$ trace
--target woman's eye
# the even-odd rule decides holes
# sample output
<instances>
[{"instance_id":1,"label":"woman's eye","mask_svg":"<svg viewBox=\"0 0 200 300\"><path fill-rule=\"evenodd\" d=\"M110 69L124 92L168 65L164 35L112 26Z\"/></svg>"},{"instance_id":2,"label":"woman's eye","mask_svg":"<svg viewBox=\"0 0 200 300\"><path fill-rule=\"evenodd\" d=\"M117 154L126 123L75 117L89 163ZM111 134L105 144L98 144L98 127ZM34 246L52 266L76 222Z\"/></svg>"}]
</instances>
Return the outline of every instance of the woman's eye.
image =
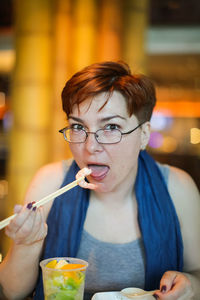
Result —
<instances>
[{"instance_id":1,"label":"woman's eye","mask_svg":"<svg viewBox=\"0 0 200 300\"><path fill-rule=\"evenodd\" d=\"M84 127L80 124L73 124L69 127L71 127L71 129L76 130L84 130Z\"/></svg>"},{"instance_id":2,"label":"woman's eye","mask_svg":"<svg viewBox=\"0 0 200 300\"><path fill-rule=\"evenodd\" d=\"M115 124L109 124L105 126L105 130L114 130L119 129L119 126Z\"/></svg>"}]
</instances>

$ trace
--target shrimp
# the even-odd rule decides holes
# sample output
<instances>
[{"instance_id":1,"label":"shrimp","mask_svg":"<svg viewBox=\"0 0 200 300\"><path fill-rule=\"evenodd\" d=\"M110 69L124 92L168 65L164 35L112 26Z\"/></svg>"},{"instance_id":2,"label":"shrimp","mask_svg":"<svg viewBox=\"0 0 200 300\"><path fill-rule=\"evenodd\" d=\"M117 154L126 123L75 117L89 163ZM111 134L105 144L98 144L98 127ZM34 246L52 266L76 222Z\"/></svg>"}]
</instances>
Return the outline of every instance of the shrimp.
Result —
<instances>
[{"instance_id":1,"label":"shrimp","mask_svg":"<svg viewBox=\"0 0 200 300\"><path fill-rule=\"evenodd\" d=\"M89 189L93 190L96 189L97 186L95 184L89 183L84 179L82 180L78 183L80 187L81 186L83 188ZM91 174L92 170L86 167L84 168L79 171L78 172L76 175L76 179L80 179L79 178L84 176L85 177Z\"/></svg>"}]
</instances>

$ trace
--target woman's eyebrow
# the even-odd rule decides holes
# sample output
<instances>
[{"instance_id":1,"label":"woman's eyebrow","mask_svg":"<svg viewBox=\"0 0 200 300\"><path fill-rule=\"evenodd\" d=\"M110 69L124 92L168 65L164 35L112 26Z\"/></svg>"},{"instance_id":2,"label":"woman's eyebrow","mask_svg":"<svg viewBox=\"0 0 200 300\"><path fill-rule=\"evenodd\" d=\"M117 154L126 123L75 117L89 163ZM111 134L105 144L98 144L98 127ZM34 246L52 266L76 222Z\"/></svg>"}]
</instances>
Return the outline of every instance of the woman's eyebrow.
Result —
<instances>
[{"instance_id":1,"label":"woman's eyebrow","mask_svg":"<svg viewBox=\"0 0 200 300\"><path fill-rule=\"evenodd\" d=\"M68 120L71 119L78 122L83 122L81 118L76 117L72 116L69 115L68 118Z\"/></svg>"},{"instance_id":2,"label":"woman's eyebrow","mask_svg":"<svg viewBox=\"0 0 200 300\"><path fill-rule=\"evenodd\" d=\"M119 118L123 120L126 120L126 118L119 115L111 115L113 116L109 116L102 118L100 118L100 121L103 122L110 121L112 119ZM80 118L73 116L69 115L68 120L71 119L78 122L82 122L83 124L83 120Z\"/></svg>"},{"instance_id":3,"label":"woman's eyebrow","mask_svg":"<svg viewBox=\"0 0 200 300\"><path fill-rule=\"evenodd\" d=\"M103 121L107 122L105 121L110 121L110 120L115 118L119 118L123 120L126 120L126 118L119 115L112 115L114 116L110 116L102 118L101 121L105 122Z\"/></svg>"}]
</instances>

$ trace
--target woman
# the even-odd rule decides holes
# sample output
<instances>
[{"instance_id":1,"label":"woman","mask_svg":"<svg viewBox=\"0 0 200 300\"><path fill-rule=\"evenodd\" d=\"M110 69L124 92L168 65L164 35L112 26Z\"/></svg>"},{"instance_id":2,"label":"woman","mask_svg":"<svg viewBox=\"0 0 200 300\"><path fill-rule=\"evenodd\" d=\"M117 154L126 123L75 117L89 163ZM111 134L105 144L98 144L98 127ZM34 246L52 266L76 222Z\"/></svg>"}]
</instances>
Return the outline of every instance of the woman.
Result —
<instances>
[{"instance_id":1,"label":"woman","mask_svg":"<svg viewBox=\"0 0 200 300\"><path fill-rule=\"evenodd\" d=\"M33 180L27 193L24 207L16 206L15 210L18 214L6 229L7 235L13 239L13 245L6 258L0 267L1 277L0 282L7 297L13 299L21 299L29 294L36 287L35 299L42 299L42 280L38 270L39 260L46 257L65 256L75 256L88 260L89 264L86 278L85 299L90 299L93 293L101 291L118 290L131 286L135 286L147 289L157 289L154 296L158 299L189 299L194 295L198 300L200 296L199 280L200 260L200 225L199 220L200 210L199 193L191 177L182 170L169 166L164 166L157 163L144 151L148 143L150 132L150 120L156 99L154 87L148 77L131 75L129 68L125 63L106 62L92 65L75 74L66 84L62 93L63 109L67 114L68 126L60 131L70 146L74 159L73 163L63 162L51 164L42 168ZM32 203L53 192L61 186L73 181L78 171L86 166L93 172L87 177L88 182L81 185L87 189L76 187L38 210L32 209Z\"/></svg>"}]
</instances>

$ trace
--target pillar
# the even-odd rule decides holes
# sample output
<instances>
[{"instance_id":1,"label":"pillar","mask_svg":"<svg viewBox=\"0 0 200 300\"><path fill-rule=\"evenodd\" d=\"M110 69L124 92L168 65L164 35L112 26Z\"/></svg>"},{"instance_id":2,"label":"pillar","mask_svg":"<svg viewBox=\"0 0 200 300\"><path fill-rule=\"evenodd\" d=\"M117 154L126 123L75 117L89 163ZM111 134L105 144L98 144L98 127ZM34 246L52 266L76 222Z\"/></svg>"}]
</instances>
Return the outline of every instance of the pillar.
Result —
<instances>
[{"instance_id":1,"label":"pillar","mask_svg":"<svg viewBox=\"0 0 200 300\"><path fill-rule=\"evenodd\" d=\"M54 55L53 59L54 63L53 82L53 119L52 117L53 126L52 137L53 135L52 148L52 157L53 161L56 161L68 158L72 156L70 151L69 146L62 135L57 131L67 125L65 113L62 110L61 93L64 86L66 82L72 74L72 67L71 56L73 52L72 41L72 0L57 0L56 3L55 10L54 41L54 45L53 49Z\"/></svg>"},{"instance_id":2,"label":"pillar","mask_svg":"<svg viewBox=\"0 0 200 300\"><path fill-rule=\"evenodd\" d=\"M97 45L97 32L96 28L97 22L97 8L96 1L92 0L75 0L73 3L73 8L74 12L73 17L73 28L71 32L73 36L73 48L72 53L73 69L72 71L73 73L78 71L84 67L96 61L95 52Z\"/></svg>"},{"instance_id":3,"label":"pillar","mask_svg":"<svg viewBox=\"0 0 200 300\"><path fill-rule=\"evenodd\" d=\"M97 50L98 54L98 61L113 60L117 60L121 59L121 45L122 23L122 0L102 0L100 3L100 19L99 38Z\"/></svg>"},{"instance_id":4,"label":"pillar","mask_svg":"<svg viewBox=\"0 0 200 300\"><path fill-rule=\"evenodd\" d=\"M149 0L125 0L124 3L124 36L122 41L123 47L123 58L130 66L132 71L138 73L138 72L142 73L146 73L146 58L145 51L146 32L148 24L148 14Z\"/></svg>"},{"instance_id":5,"label":"pillar","mask_svg":"<svg viewBox=\"0 0 200 300\"><path fill-rule=\"evenodd\" d=\"M51 133L52 107L52 81L51 77L52 71L51 43L52 39L52 0L14 0L15 12L15 41L16 59L13 77L11 96L11 110L13 117L13 125L10 140L8 167L9 194L6 212L9 217L13 212L13 208L16 203L23 203L25 192L30 181L37 169L41 166L50 161L51 157L50 137ZM4 249L8 245L4 242Z\"/></svg>"}]
</instances>

